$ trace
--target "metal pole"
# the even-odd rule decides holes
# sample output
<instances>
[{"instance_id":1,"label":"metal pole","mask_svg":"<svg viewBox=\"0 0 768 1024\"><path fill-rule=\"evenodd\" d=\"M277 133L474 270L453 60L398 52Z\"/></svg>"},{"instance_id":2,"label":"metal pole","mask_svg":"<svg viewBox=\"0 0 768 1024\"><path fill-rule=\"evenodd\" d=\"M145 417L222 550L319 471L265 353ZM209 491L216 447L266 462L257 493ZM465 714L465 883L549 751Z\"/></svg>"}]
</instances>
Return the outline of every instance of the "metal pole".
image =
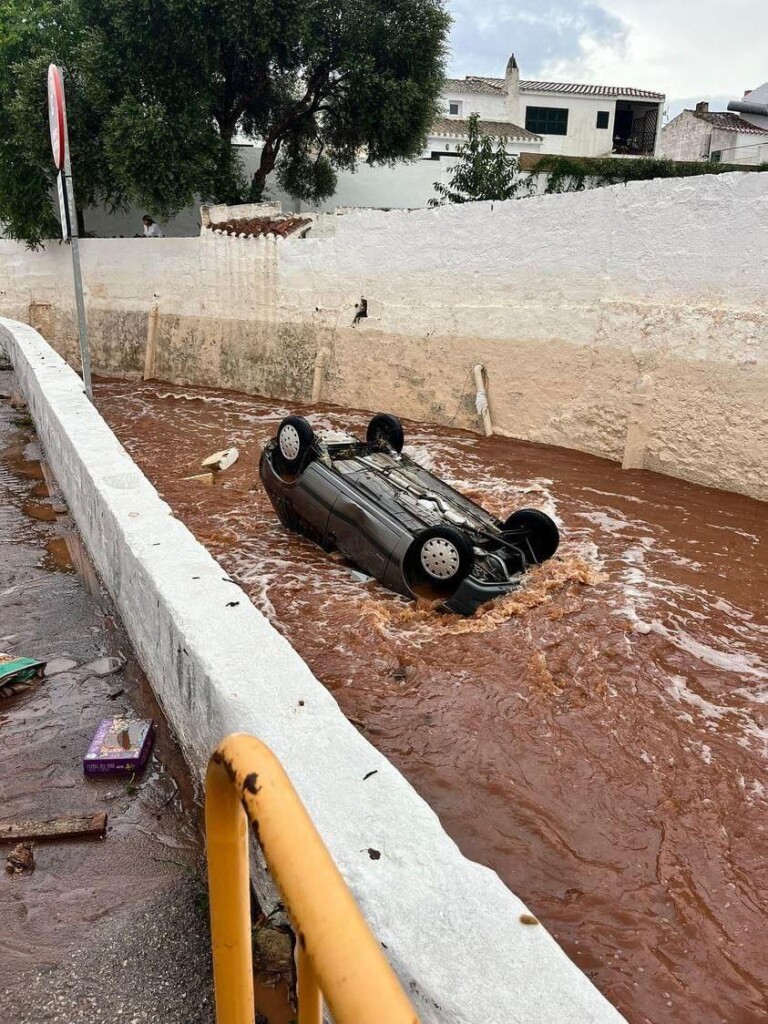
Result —
<instances>
[{"instance_id":1,"label":"metal pole","mask_svg":"<svg viewBox=\"0 0 768 1024\"><path fill-rule=\"evenodd\" d=\"M90 358L79 249L78 228L69 151L69 144L67 139L64 171L66 188L66 193L70 218L70 241L72 254L73 272L83 379L86 395L92 402L93 398L92 390Z\"/></svg>"}]
</instances>

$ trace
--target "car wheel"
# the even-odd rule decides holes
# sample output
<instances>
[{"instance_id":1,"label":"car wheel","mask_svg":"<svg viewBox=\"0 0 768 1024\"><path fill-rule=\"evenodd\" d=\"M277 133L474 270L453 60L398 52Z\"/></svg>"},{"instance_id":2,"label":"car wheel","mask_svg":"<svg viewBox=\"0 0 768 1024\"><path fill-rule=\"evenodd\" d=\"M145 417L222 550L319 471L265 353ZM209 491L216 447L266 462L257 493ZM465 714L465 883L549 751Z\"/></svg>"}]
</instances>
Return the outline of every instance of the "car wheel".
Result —
<instances>
[{"instance_id":1,"label":"car wheel","mask_svg":"<svg viewBox=\"0 0 768 1024\"><path fill-rule=\"evenodd\" d=\"M438 526L424 531L415 538L407 557L407 581L411 587L416 588L425 584L439 590L453 590L468 574L473 564L474 556L471 542L465 534L458 530L447 526Z\"/></svg>"},{"instance_id":2,"label":"car wheel","mask_svg":"<svg viewBox=\"0 0 768 1024\"><path fill-rule=\"evenodd\" d=\"M305 418L297 416L288 416L281 422L277 435L277 449L281 468L293 473L297 472L306 454L313 444L314 438L314 432L310 424Z\"/></svg>"},{"instance_id":3,"label":"car wheel","mask_svg":"<svg viewBox=\"0 0 768 1024\"><path fill-rule=\"evenodd\" d=\"M404 433L402 425L399 419L393 415L381 413L373 417L368 426L366 436L368 444L376 446L387 446L400 454L404 445Z\"/></svg>"},{"instance_id":4,"label":"car wheel","mask_svg":"<svg viewBox=\"0 0 768 1024\"><path fill-rule=\"evenodd\" d=\"M526 508L517 511L510 515L504 524L503 533L511 533L510 540L514 540L521 535L527 539L537 563L542 563L554 555L559 545L559 531L554 521L545 513L536 509Z\"/></svg>"}]
</instances>

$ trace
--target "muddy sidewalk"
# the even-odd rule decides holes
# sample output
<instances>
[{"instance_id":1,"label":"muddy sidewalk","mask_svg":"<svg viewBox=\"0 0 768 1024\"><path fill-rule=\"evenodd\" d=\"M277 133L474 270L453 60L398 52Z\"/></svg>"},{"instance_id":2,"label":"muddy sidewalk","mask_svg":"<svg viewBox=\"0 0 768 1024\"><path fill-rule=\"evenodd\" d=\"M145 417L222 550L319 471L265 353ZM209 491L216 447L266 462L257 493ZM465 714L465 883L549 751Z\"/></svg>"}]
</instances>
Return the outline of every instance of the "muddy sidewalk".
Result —
<instances>
[{"instance_id":1,"label":"muddy sidewalk","mask_svg":"<svg viewBox=\"0 0 768 1024\"><path fill-rule=\"evenodd\" d=\"M30 417L10 399L17 389L12 373L0 370L0 652L46 660L48 673L28 690L0 699L0 819L4 822L108 813L107 833L103 839L33 843L34 870L7 874L3 866L13 844L0 845L0 1016L8 1024L50 1021L152 1020L209 1022L213 1018L206 898L200 872L202 846L197 809L183 763L107 597L102 592L49 468L43 462ZM81 760L101 719L120 714L154 719L159 729L148 768L134 779L84 779Z\"/></svg>"}]
</instances>

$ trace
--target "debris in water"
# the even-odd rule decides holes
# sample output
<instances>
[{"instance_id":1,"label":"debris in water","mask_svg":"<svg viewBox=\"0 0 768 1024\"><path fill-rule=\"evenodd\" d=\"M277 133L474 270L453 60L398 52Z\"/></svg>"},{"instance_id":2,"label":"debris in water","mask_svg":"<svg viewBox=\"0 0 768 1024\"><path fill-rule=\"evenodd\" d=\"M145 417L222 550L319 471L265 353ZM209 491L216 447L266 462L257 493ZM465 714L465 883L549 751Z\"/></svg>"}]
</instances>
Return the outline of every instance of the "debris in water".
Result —
<instances>
[{"instance_id":1,"label":"debris in water","mask_svg":"<svg viewBox=\"0 0 768 1024\"><path fill-rule=\"evenodd\" d=\"M80 816L66 816L57 818L40 820L30 820L0 824L0 842L22 842L30 840L56 840L68 838L103 838L106 832L107 820L107 812L99 812L95 814Z\"/></svg>"},{"instance_id":2,"label":"debris in water","mask_svg":"<svg viewBox=\"0 0 768 1024\"><path fill-rule=\"evenodd\" d=\"M105 657L90 663L84 666L84 670L87 674L103 677L113 674L121 670L124 666L125 662L122 657Z\"/></svg>"},{"instance_id":3,"label":"debris in water","mask_svg":"<svg viewBox=\"0 0 768 1024\"><path fill-rule=\"evenodd\" d=\"M128 774L135 774L143 770L148 760L154 737L154 724L152 720L135 720L117 717L103 720L98 729L83 760L83 770L85 775L99 775L111 773Z\"/></svg>"},{"instance_id":4,"label":"debris in water","mask_svg":"<svg viewBox=\"0 0 768 1024\"><path fill-rule=\"evenodd\" d=\"M221 472L227 469L235 463L239 457L239 453L237 447L233 447L215 453L206 458L201 464L205 468L209 468L215 473Z\"/></svg>"},{"instance_id":5,"label":"debris in water","mask_svg":"<svg viewBox=\"0 0 768 1024\"><path fill-rule=\"evenodd\" d=\"M71 659L60 657L48 661L45 668L45 676L50 677L65 672L70 671L77 667L77 662Z\"/></svg>"},{"instance_id":6,"label":"debris in water","mask_svg":"<svg viewBox=\"0 0 768 1024\"><path fill-rule=\"evenodd\" d=\"M27 843L19 843L8 855L6 859L6 871L10 874L14 874L29 873L33 871L35 866L34 856L31 844Z\"/></svg>"},{"instance_id":7,"label":"debris in water","mask_svg":"<svg viewBox=\"0 0 768 1024\"><path fill-rule=\"evenodd\" d=\"M41 678L46 666L45 662L25 657L15 657L5 654L0 654L0 696L7 697L30 688L37 679Z\"/></svg>"},{"instance_id":8,"label":"debris in water","mask_svg":"<svg viewBox=\"0 0 768 1024\"><path fill-rule=\"evenodd\" d=\"M282 907L280 905L267 917L261 916L255 923L252 932L254 962L259 972L272 977L272 983L277 984L279 978L292 979L294 967L294 939L288 918Z\"/></svg>"},{"instance_id":9,"label":"debris in water","mask_svg":"<svg viewBox=\"0 0 768 1024\"><path fill-rule=\"evenodd\" d=\"M214 472L209 472L207 473L197 474L182 478L184 481L192 481L207 485L212 485L214 482Z\"/></svg>"}]
</instances>

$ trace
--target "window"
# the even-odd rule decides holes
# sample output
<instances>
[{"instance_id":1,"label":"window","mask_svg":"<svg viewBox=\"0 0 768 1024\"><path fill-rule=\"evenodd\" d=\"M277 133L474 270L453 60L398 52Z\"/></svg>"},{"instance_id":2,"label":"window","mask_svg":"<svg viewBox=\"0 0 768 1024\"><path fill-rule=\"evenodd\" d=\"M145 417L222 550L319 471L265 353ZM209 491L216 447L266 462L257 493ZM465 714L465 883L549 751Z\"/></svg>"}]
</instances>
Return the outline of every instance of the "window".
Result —
<instances>
[{"instance_id":1,"label":"window","mask_svg":"<svg viewBox=\"0 0 768 1024\"><path fill-rule=\"evenodd\" d=\"M716 163L720 163L722 159L722 150L716 150L711 152L709 157L710 161Z\"/></svg>"},{"instance_id":2,"label":"window","mask_svg":"<svg viewBox=\"0 0 768 1024\"><path fill-rule=\"evenodd\" d=\"M609 125L609 117L610 115L608 111L598 111L596 118L596 129L607 129Z\"/></svg>"},{"instance_id":3,"label":"window","mask_svg":"<svg viewBox=\"0 0 768 1024\"><path fill-rule=\"evenodd\" d=\"M539 134L566 135L568 126L568 109L544 107L526 107L526 121L525 126L527 130Z\"/></svg>"},{"instance_id":4,"label":"window","mask_svg":"<svg viewBox=\"0 0 768 1024\"><path fill-rule=\"evenodd\" d=\"M460 101L450 101L448 111L450 116L461 116L461 111L462 105Z\"/></svg>"}]
</instances>

